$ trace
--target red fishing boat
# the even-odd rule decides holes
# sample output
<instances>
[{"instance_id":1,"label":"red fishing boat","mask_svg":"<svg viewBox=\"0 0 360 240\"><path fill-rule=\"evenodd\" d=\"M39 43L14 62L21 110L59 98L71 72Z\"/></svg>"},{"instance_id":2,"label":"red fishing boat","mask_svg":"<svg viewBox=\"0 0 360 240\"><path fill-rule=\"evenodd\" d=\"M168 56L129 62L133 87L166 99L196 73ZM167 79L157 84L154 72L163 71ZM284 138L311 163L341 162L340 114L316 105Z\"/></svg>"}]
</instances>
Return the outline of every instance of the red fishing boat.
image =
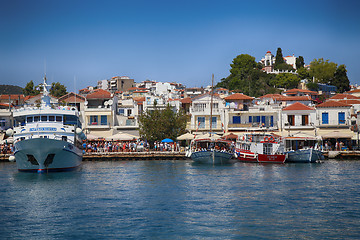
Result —
<instances>
[{"instance_id":1,"label":"red fishing boat","mask_svg":"<svg viewBox=\"0 0 360 240\"><path fill-rule=\"evenodd\" d=\"M264 133L247 133L237 138L235 153L238 160L246 162L271 163L285 163L286 154L284 152L284 144L281 138L270 134Z\"/></svg>"}]
</instances>

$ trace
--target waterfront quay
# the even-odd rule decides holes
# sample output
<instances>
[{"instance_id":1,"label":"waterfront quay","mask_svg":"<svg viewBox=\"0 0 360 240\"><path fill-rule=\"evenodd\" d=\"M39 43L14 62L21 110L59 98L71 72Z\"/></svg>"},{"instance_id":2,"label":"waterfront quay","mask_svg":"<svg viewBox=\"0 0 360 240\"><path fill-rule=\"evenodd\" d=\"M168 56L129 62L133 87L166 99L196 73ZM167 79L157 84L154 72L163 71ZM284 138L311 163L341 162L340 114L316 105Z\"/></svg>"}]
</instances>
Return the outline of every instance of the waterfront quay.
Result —
<instances>
[{"instance_id":1,"label":"waterfront quay","mask_svg":"<svg viewBox=\"0 0 360 240\"><path fill-rule=\"evenodd\" d=\"M151 151L149 152L88 152L83 155L83 161L117 161L115 160L122 161L127 161L150 160L183 160L187 159L185 156L185 152L180 152L176 151L172 152L164 151L163 152L159 151ZM0 161L9 161L10 154L0 154Z\"/></svg>"},{"instance_id":2,"label":"waterfront quay","mask_svg":"<svg viewBox=\"0 0 360 240\"><path fill-rule=\"evenodd\" d=\"M158 151L151 151L149 152L101 152L103 153L95 152L89 152L84 154L83 156L83 160L86 161L95 161L116 160L184 160L186 159L185 154L185 152L180 152L174 151L176 152Z\"/></svg>"}]
</instances>

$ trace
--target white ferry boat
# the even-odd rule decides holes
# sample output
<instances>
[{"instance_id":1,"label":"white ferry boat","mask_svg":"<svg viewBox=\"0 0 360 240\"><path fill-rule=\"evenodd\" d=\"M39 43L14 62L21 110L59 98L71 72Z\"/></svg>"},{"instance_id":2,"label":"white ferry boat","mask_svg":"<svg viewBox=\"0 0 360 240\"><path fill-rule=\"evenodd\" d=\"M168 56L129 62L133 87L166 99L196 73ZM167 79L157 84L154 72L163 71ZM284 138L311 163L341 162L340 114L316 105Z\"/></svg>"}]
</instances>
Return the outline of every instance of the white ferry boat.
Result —
<instances>
[{"instance_id":1,"label":"white ferry boat","mask_svg":"<svg viewBox=\"0 0 360 240\"><path fill-rule=\"evenodd\" d=\"M14 109L13 113L14 121L14 128L7 131L7 135L13 135L14 139L14 155L10 157L10 161L16 161L17 165L19 171L35 171L39 172L71 170L79 166L82 161L82 149L81 151L82 141L86 137L81 129L81 124L79 120L79 113L75 107L51 106L48 88L46 81L46 77L44 77L43 89L41 102L39 107L27 107L18 109Z\"/></svg>"}]
</instances>

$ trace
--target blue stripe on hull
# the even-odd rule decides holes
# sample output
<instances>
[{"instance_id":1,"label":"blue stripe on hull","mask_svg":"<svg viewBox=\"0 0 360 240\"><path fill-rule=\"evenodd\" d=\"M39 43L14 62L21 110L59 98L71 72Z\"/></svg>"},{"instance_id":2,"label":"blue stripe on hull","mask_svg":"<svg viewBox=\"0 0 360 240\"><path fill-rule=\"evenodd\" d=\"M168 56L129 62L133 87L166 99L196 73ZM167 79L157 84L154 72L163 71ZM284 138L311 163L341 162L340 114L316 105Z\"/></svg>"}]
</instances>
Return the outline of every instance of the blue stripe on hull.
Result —
<instances>
[{"instance_id":1,"label":"blue stripe on hull","mask_svg":"<svg viewBox=\"0 0 360 240\"><path fill-rule=\"evenodd\" d=\"M301 150L291 151L286 153L287 155L286 163L287 162L304 163L311 163L315 162L319 160L323 160L324 158L323 153L322 155L321 151L312 149L303 149L305 150L299 149ZM310 156L311 154L311 158L310 160Z\"/></svg>"},{"instance_id":2,"label":"blue stripe on hull","mask_svg":"<svg viewBox=\"0 0 360 240\"><path fill-rule=\"evenodd\" d=\"M191 155L192 160L195 162L199 163L212 164L224 164L229 163L232 157L232 154L227 152L220 152L214 151L216 152L210 151L201 151L197 152L193 152ZM214 156L213 158L213 154L214 152Z\"/></svg>"},{"instance_id":3,"label":"blue stripe on hull","mask_svg":"<svg viewBox=\"0 0 360 240\"><path fill-rule=\"evenodd\" d=\"M16 163L19 171L66 171L70 169L78 167L82 161L82 151L76 147L72 144L65 141L51 139L41 138L37 138L33 139L25 140L15 143L16 150L15 155ZM53 154L54 156L52 160L46 167L45 162L49 154ZM35 164L37 161L38 165L34 164L29 161L28 155L32 155L36 159Z\"/></svg>"}]
</instances>

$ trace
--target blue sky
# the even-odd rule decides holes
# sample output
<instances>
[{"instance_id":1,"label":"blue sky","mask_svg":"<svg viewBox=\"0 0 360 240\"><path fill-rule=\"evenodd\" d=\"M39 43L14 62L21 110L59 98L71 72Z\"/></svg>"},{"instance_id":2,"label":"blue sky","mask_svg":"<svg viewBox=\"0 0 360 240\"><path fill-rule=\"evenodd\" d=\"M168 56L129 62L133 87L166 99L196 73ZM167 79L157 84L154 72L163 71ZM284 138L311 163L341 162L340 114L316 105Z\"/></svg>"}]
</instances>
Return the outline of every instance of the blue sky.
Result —
<instances>
[{"instance_id":1,"label":"blue sky","mask_svg":"<svg viewBox=\"0 0 360 240\"><path fill-rule=\"evenodd\" d=\"M0 10L0 84L11 84L23 87L31 80L39 84L46 70L49 82L59 82L65 85L68 91L96 85L98 80L109 79L114 76L128 76L139 82L149 79L164 82L180 82L190 87L210 85L212 73L217 82L229 75L230 64L238 54L251 54L258 62L269 49L275 55L278 47L282 47L283 55L303 56L307 65L315 58L324 58L336 63L346 65L351 84L360 84L360 69L358 62L360 55L360 15L358 11L360 3L356 1L306 1L233 1L229 0L213 1L169 1L144 1L140 0L124 1L96 1L54 0L34 1L2 0Z\"/></svg>"}]
</instances>

